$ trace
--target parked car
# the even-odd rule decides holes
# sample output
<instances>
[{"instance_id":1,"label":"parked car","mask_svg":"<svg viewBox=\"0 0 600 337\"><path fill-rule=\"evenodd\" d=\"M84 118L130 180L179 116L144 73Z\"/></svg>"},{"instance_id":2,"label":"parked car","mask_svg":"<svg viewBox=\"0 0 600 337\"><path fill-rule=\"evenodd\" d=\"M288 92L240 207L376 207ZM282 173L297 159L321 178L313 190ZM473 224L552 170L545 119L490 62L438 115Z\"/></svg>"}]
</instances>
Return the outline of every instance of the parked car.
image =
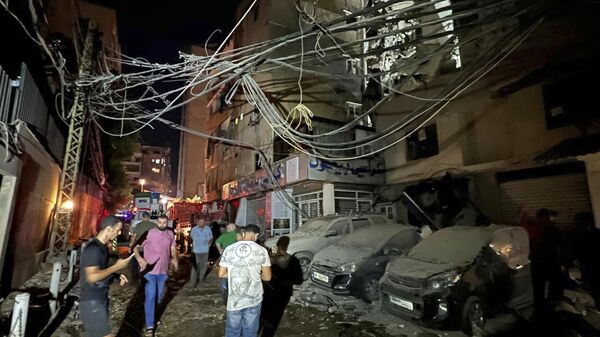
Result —
<instances>
[{"instance_id":1,"label":"parked car","mask_svg":"<svg viewBox=\"0 0 600 337\"><path fill-rule=\"evenodd\" d=\"M342 239L339 243L327 247L316 254L311 265L310 276L311 282L339 295L353 295L367 302L371 302L379 299L379 280L383 276L386 266L391 258L407 253L420 239L417 228L412 226L397 224L390 224L383 226L375 226L358 230Z\"/></svg>"},{"instance_id":2,"label":"parked car","mask_svg":"<svg viewBox=\"0 0 600 337\"><path fill-rule=\"evenodd\" d=\"M460 328L469 334L475 326L484 330L486 318L502 311L523 312L530 312L533 304L530 267L528 258L529 250L528 236L524 228L492 225L484 227L455 227L445 228L435 232L411 249L409 253L390 262L381 281L382 305L383 309L402 318L407 318L420 321L423 325L440 328Z\"/></svg>"},{"instance_id":3,"label":"parked car","mask_svg":"<svg viewBox=\"0 0 600 337\"><path fill-rule=\"evenodd\" d=\"M299 227L297 231L288 235L291 239L288 249L288 253L298 257L306 280L308 277L310 264L315 254L327 246L337 243L346 235L353 232L358 229L370 226L381 225L386 225L394 222L382 215L366 214L354 214L350 216L338 215L332 215L316 218L308 221ZM276 246L277 237L265 240L265 246L271 249Z\"/></svg>"}]
</instances>

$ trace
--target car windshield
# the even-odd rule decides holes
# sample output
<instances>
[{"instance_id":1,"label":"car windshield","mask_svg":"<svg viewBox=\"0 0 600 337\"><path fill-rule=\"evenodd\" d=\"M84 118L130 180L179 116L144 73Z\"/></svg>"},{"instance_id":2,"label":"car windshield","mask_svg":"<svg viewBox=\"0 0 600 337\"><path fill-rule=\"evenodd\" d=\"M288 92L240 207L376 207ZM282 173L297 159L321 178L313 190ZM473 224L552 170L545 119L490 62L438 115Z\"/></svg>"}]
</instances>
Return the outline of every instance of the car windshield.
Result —
<instances>
[{"instance_id":1,"label":"car windshield","mask_svg":"<svg viewBox=\"0 0 600 337\"><path fill-rule=\"evenodd\" d=\"M296 233L301 233L315 235L325 232L330 226L329 225L331 224L331 220L327 220L316 219L308 221L301 226L299 228Z\"/></svg>"},{"instance_id":2,"label":"car windshield","mask_svg":"<svg viewBox=\"0 0 600 337\"><path fill-rule=\"evenodd\" d=\"M491 232L485 228L461 228L455 227L440 230L432 234L424 240L412 248L408 256L420 260L439 263L449 263L455 265L463 265L467 264L475 259L483 246L487 246L490 239Z\"/></svg>"},{"instance_id":3,"label":"car windshield","mask_svg":"<svg viewBox=\"0 0 600 337\"><path fill-rule=\"evenodd\" d=\"M398 228L378 228L371 228L361 229L349 235L340 241L340 245L347 246L360 249L367 249L371 250L375 249L379 246L383 245L391 237L398 231Z\"/></svg>"}]
</instances>

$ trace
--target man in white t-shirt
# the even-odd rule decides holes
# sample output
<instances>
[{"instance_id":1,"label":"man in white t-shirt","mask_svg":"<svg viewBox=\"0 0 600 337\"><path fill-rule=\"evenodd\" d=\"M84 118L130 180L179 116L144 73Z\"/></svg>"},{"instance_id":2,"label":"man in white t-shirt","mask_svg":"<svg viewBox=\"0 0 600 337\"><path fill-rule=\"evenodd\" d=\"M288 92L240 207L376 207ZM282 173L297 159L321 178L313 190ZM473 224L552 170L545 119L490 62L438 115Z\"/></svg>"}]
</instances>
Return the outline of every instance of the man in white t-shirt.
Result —
<instances>
[{"instance_id":1,"label":"man in white t-shirt","mask_svg":"<svg viewBox=\"0 0 600 337\"><path fill-rule=\"evenodd\" d=\"M227 317L225 331L225 337L238 337L242 335L246 337L256 337L258 332L263 294L262 281L269 281L271 277L271 267L270 260L267 250L256 243L260 230L257 225L249 225L240 229L240 239L235 243L227 247L223 253L219 265L219 277L228 279Z\"/></svg>"}]
</instances>

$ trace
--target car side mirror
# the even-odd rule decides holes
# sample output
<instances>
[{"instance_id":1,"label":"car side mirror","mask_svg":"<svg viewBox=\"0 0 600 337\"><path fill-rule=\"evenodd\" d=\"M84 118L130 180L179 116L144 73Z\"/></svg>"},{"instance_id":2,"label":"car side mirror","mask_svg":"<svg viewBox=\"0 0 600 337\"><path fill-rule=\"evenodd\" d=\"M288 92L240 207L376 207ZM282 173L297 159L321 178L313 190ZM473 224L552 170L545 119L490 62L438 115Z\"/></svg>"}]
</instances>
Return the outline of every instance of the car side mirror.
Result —
<instances>
[{"instance_id":1,"label":"car side mirror","mask_svg":"<svg viewBox=\"0 0 600 337\"><path fill-rule=\"evenodd\" d=\"M325 237L333 237L338 236L337 232L335 230L331 230L331 231L326 232Z\"/></svg>"}]
</instances>

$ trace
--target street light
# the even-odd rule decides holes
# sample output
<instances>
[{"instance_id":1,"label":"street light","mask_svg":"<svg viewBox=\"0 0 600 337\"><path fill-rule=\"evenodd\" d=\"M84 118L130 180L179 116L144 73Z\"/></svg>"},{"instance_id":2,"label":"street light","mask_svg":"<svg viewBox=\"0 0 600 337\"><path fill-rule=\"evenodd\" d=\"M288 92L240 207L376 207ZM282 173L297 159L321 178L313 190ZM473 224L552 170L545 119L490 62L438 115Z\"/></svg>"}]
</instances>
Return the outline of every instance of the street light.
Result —
<instances>
[{"instance_id":1,"label":"street light","mask_svg":"<svg viewBox=\"0 0 600 337\"><path fill-rule=\"evenodd\" d=\"M141 192L144 192L144 184L146 183L145 179L140 179L139 182L141 185Z\"/></svg>"},{"instance_id":2,"label":"street light","mask_svg":"<svg viewBox=\"0 0 600 337\"><path fill-rule=\"evenodd\" d=\"M67 200L62 203L61 207L63 210L72 211L74 207L74 202L71 200Z\"/></svg>"}]
</instances>

